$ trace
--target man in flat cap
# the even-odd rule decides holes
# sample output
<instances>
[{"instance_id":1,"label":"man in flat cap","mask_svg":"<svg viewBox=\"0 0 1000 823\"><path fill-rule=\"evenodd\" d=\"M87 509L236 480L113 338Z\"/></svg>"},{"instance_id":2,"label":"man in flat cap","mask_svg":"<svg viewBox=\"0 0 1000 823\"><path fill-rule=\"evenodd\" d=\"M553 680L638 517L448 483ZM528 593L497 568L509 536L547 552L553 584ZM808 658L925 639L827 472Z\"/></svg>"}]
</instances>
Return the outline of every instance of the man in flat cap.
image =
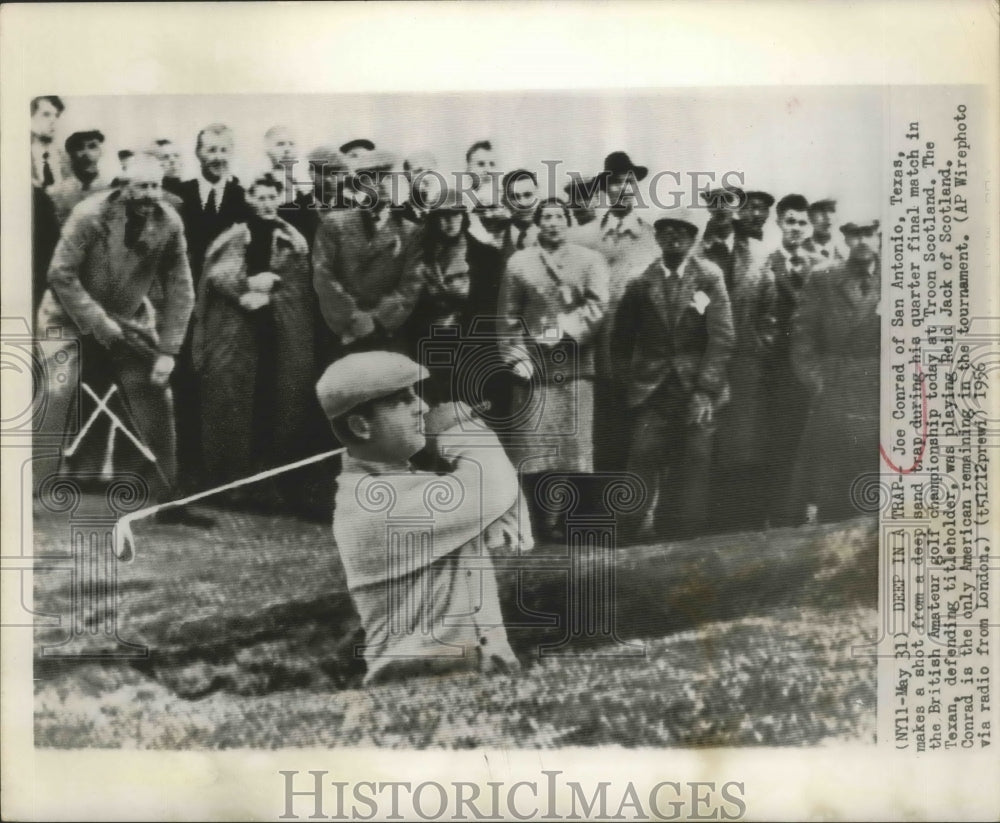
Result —
<instances>
[{"instance_id":1,"label":"man in flat cap","mask_svg":"<svg viewBox=\"0 0 1000 823\"><path fill-rule=\"evenodd\" d=\"M764 228L770 215L770 210L776 201L772 195L763 191L756 190L745 192L745 200L737 215L736 229L739 233L762 242L764 235Z\"/></svg>"},{"instance_id":2,"label":"man in flat cap","mask_svg":"<svg viewBox=\"0 0 1000 823\"><path fill-rule=\"evenodd\" d=\"M721 271L713 264L693 253L699 232L698 217L693 211L673 210L654 222L655 237L662 254L627 286L614 323L612 341L613 362L623 364L620 379L633 427L627 469L643 480L647 491L647 507L632 528L632 539L639 541L696 535L703 529L707 515L711 459L718 411L728 402L727 366L734 344L733 318Z\"/></svg>"},{"instance_id":3,"label":"man in flat cap","mask_svg":"<svg viewBox=\"0 0 1000 823\"><path fill-rule=\"evenodd\" d=\"M329 212L321 218L313 246L313 280L323 317L344 352L386 348L402 350L406 342L395 338L395 334L409 317L422 286L422 280L412 260L419 251L417 227L390 205L393 188L391 175L396 163L395 157L385 152L378 151L368 154L357 170L357 194L362 198L355 208Z\"/></svg>"},{"instance_id":4,"label":"man in flat cap","mask_svg":"<svg viewBox=\"0 0 1000 823\"><path fill-rule=\"evenodd\" d=\"M358 138L347 141L339 147L340 154L346 159L349 169L349 173L345 179L344 192L345 199L349 204L353 205L355 201L354 175L359 169L361 164L369 154L377 150L374 142L366 138Z\"/></svg>"},{"instance_id":5,"label":"man in flat cap","mask_svg":"<svg viewBox=\"0 0 1000 823\"><path fill-rule=\"evenodd\" d=\"M836 214L837 202L829 198L816 201L810 204L808 211L808 217L812 227L812 236L802 245L806 250L832 263L844 262L845 256L834 239L832 230Z\"/></svg>"},{"instance_id":6,"label":"man in flat cap","mask_svg":"<svg viewBox=\"0 0 1000 823\"><path fill-rule=\"evenodd\" d=\"M74 132L65 140L65 149L70 162L71 174L49 188L48 193L56 209L57 218L62 225L71 211L77 204L92 194L104 191L110 187L111 181L103 175L100 165L103 155L104 136L98 129Z\"/></svg>"},{"instance_id":7,"label":"man in flat cap","mask_svg":"<svg viewBox=\"0 0 1000 823\"><path fill-rule=\"evenodd\" d=\"M763 469L768 451L763 376L767 358L775 333L775 287L770 270L763 268L763 247L761 242L737 231L734 226L736 213L745 200L745 194L739 188L725 188L702 193L710 216L702 239L701 254L718 266L723 274L732 309L736 343L728 368L731 401L719 411L712 472L712 525L722 531L760 528L764 523L767 484Z\"/></svg>"},{"instance_id":8,"label":"man in flat cap","mask_svg":"<svg viewBox=\"0 0 1000 823\"><path fill-rule=\"evenodd\" d=\"M428 376L425 369L399 353L374 351L349 355L329 366L317 385L317 395L338 439L348 447L337 483L333 532L351 596L365 633L366 685L403 678L461 672L506 672L520 667L507 639L490 552L531 550L533 543L516 473L494 435L483 425L471 436L464 432L471 410L448 403L429 411L414 386ZM409 460L428 446L449 468L443 474L416 470Z\"/></svg>"},{"instance_id":9,"label":"man in flat cap","mask_svg":"<svg viewBox=\"0 0 1000 823\"><path fill-rule=\"evenodd\" d=\"M793 371L812 397L810 414L801 439L791 485L793 515L800 521L807 516L806 507L811 503L817 507L816 517L822 521L834 521L858 515L859 511L852 501L852 483L862 475L879 471L879 391L881 323L880 309L881 287L879 222L875 219L853 226L858 239L848 258L811 279L804 286L792 327L791 360Z\"/></svg>"},{"instance_id":10,"label":"man in flat cap","mask_svg":"<svg viewBox=\"0 0 1000 823\"><path fill-rule=\"evenodd\" d=\"M604 205L597 209L596 218L585 226L571 231L571 241L596 251L603 256L609 270L609 293L606 318L613 318L629 282L643 272L650 262L658 258L660 251L654 238L653 226L642 211L636 207L636 185L648 175L648 167L634 164L626 152L616 151L606 157L603 171L596 175L597 197ZM596 471L621 471L624 467L623 458L628 448L627 434L618 422L626 411L620 395L614 388L614 377L624 364L613 361L610 348L611 320L602 323L594 343L595 358L594 461Z\"/></svg>"},{"instance_id":11,"label":"man in flat cap","mask_svg":"<svg viewBox=\"0 0 1000 823\"><path fill-rule=\"evenodd\" d=\"M777 203L777 216L782 235L781 246L767 256L763 269L763 276L773 279L775 292L774 308L775 338L768 359L764 382L766 388L769 456L768 467L770 498L768 505L768 518L771 525L787 524L796 518L788 508L788 491L797 448L809 407L809 395L792 369L791 358L792 318L798 307L802 291L810 279L830 264L802 246L811 231L808 216L808 201L801 194L788 194Z\"/></svg>"}]
</instances>

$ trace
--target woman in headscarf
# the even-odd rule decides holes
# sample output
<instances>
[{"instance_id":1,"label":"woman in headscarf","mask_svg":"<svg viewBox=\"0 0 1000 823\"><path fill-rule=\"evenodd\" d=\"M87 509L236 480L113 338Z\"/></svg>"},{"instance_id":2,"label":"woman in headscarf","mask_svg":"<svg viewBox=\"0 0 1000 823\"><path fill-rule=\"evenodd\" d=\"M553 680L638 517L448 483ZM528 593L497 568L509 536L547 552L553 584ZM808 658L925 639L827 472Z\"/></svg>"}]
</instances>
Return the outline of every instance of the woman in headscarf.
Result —
<instances>
[{"instance_id":1,"label":"woman in headscarf","mask_svg":"<svg viewBox=\"0 0 1000 823\"><path fill-rule=\"evenodd\" d=\"M252 183L246 195L254 216L222 233L208 249L198 294L194 335L194 355L202 386L202 426L205 466L211 482L222 483L303 457L316 448L309 435L319 411L314 392L314 339L315 297L311 283L308 246L301 234L277 215L282 185L268 175ZM295 492L287 486L295 480L286 476L284 481L266 489L252 488L249 496L257 502L277 502Z\"/></svg>"},{"instance_id":2,"label":"woman in headscarf","mask_svg":"<svg viewBox=\"0 0 1000 823\"><path fill-rule=\"evenodd\" d=\"M504 317L503 353L518 379L514 386L511 420L514 435L508 445L513 462L525 476L526 484L535 487L545 473L557 473L560 477L593 472L593 393L595 336L605 312L609 291L609 271L601 253L566 241L570 220L569 208L562 200L551 198L540 202L533 217L539 231L536 245L515 253L508 261L499 296L499 314ZM532 496L536 515L536 532L551 537L562 535L559 516L540 503L545 490L538 488Z\"/></svg>"}]
</instances>

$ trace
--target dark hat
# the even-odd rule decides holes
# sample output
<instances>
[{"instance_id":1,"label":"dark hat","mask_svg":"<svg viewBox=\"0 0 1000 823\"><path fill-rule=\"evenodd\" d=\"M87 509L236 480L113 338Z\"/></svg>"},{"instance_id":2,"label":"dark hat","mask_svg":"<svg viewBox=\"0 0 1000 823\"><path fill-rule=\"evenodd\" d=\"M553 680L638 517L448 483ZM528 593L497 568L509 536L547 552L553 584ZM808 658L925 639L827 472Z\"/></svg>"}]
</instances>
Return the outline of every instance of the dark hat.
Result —
<instances>
[{"instance_id":1,"label":"dark hat","mask_svg":"<svg viewBox=\"0 0 1000 823\"><path fill-rule=\"evenodd\" d=\"M122 149L117 152L117 156L119 161L123 162L130 157L134 156L135 152L129 149Z\"/></svg>"},{"instance_id":2,"label":"dark hat","mask_svg":"<svg viewBox=\"0 0 1000 823\"><path fill-rule=\"evenodd\" d=\"M849 222L839 228L845 237L856 236L873 233L878 231L880 224L879 220L875 219L859 223Z\"/></svg>"},{"instance_id":3,"label":"dark hat","mask_svg":"<svg viewBox=\"0 0 1000 823\"><path fill-rule=\"evenodd\" d=\"M74 132L67 137L64 144L67 153L71 153L88 141L93 140L97 140L102 143L106 140L102 132L96 129L91 130L79 131Z\"/></svg>"},{"instance_id":4,"label":"dark hat","mask_svg":"<svg viewBox=\"0 0 1000 823\"><path fill-rule=\"evenodd\" d=\"M622 175L633 174L637 182L642 180L648 175L648 167L633 164L628 154L623 151L615 151L606 156L604 163L604 170L598 175L603 185L608 178L614 175Z\"/></svg>"},{"instance_id":5,"label":"dark hat","mask_svg":"<svg viewBox=\"0 0 1000 823\"><path fill-rule=\"evenodd\" d=\"M346 154L356 148L362 148L371 151L375 151L375 145L371 140L363 138L357 138L349 141L342 145L339 150L344 154Z\"/></svg>"},{"instance_id":6,"label":"dark hat","mask_svg":"<svg viewBox=\"0 0 1000 823\"><path fill-rule=\"evenodd\" d=\"M734 210L746 201L746 195L742 189L733 187L727 187L723 188L717 188L701 192L701 198L706 202L707 208L717 210Z\"/></svg>"},{"instance_id":7,"label":"dark hat","mask_svg":"<svg viewBox=\"0 0 1000 823\"><path fill-rule=\"evenodd\" d=\"M837 204L837 200L830 198L826 198L813 202L808 209L808 213L811 214L821 212L832 212L836 210Z\"/></svg>"},{"instance_id":8,"label":"dark hat","mask_svg":"<svg viewBox=\"0 0 1000 823\"><path fill-rule=\"evenodd\" d=\"M762 200L765 204L768 209L773 206L775 202L775 198L770 194L763 191L756 190L754 191L745 191L746 201L755 200L753 199Z\"/></svg>"}]
</instances>

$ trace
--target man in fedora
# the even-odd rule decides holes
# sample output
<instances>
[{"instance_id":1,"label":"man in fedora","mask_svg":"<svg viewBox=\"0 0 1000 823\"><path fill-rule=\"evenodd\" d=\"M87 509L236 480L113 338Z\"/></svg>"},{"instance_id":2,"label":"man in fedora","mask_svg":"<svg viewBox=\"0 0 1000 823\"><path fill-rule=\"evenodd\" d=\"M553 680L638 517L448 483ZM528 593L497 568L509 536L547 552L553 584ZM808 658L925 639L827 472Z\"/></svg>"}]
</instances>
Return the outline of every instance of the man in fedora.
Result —
<instances>
[{"instance_id":1,"label":"man in fedora","mask_svg":"<svg viewBox=\"0 0 1000 823\"><path fill-rule=\"evenodd\" d=\"M648 496L645 510L632 523L631 538L638 541L691 536L702 530L708 511L709 475L718 410L728 402L727 366L735 342L732 316L721 270L695 253L699 224L694 210L672 210L654 221L655 238L662 254L628 285L615 318L611 343L613 362L623 364L619 378L632 426L627 468L643 481Z\"/></svg>"},{"instance_id":2,"label":"man in fedora","mask_svg":"<svg viewBox=\"0 0 1000 823\"><path fill-rule=\"evenodd\" d=\"M403 341L394 339L396 332L410 316L422 285L416 266L410 260L419 250L417 227L391 206L392 175L397 159L386 151L373 151L364 158L356 170L356 193L359 198L355 208L331 211L321 218L312 250L313 280L324 320L344 352L388 348L402 348Z\"/></svg>"},{"instance_id":3,"label":"man in fedora","mask_svg":"<svg viewBox=\"0 0 1000 823\"><path fill-rule=\"evenodd\" d=\"M610 272L607 318L612 318L629 282L643 271L659 254L652 225L636 204L635 186L648 175L648 167L634 164L627 153L617 150L606 157L603 171L594 178L598 198L605 206L598 210L593 221L573 231L571 240L600 253L605 259ZM606 320L598 332L595 342L595 395L594 430L595 468L599 471L623 470L623 457L627 450L627 437L617 422L626 410L614 388L613 377L624 364L615 362L610 353L610 320Z\"/></svg>"}]
</instances>

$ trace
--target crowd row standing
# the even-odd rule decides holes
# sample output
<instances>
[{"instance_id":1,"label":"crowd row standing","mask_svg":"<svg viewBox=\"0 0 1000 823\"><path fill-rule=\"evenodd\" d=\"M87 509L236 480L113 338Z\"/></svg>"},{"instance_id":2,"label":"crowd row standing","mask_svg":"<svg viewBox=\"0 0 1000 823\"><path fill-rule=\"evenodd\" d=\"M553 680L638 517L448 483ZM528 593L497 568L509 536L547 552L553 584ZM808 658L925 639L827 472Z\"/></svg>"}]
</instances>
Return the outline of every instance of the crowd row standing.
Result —
<instances>
[{"instance_id":1,"label":"crowd row standing","mask_svg":"<svg viewBox=\"0 0 1000 823\"><path fill-rule=\"evenodd\" d=\"M489 140L468 150L465 193L437 185L452 178L429 153L397 158L364 139L318 148L302 159L292 132L277 125L264 135L271 166L243 187L229 172L234 136L225 124L208 125L195 137L199 176L182 182L177 146L166 138L121 156L122 174L108 181L98 173L105 137L98 129L69 135L61 152L52 140L63 103L54 96L32 101L35 286L39 330L59 325L67 344L46 349L49 357L75 357L69 337L96 340L115 369L138 431L158 456L172 495L213 486L320 451L333 440L315 395L316 380L330 362L349 353L379 350L404 352L428 368L427 402L465 401L499 432L527 490L551 472L573 477L630 471L645 485L646 504L624 525L635 540L849 517L854 479L877 469L880 326L879 222L835 226L836 202L725 187L701 192L702 203L653 213L636 205L636 186L649 172L623 152L609 154L601 171L565 186L566 199L543 198L536 175L526 168L500 173ZM68 381L50 384L46 425L64 429ZM308 497L314 478L269 489L276 505L291 505ZM559 532L558 517L536 506L535 533ZM773 209L782 235L777 249L762 242ZM314 172L305 186L288 171L304 158ZM401 175L410 185L404 203L391 201Z\"/></svg>"}]
</instances>

